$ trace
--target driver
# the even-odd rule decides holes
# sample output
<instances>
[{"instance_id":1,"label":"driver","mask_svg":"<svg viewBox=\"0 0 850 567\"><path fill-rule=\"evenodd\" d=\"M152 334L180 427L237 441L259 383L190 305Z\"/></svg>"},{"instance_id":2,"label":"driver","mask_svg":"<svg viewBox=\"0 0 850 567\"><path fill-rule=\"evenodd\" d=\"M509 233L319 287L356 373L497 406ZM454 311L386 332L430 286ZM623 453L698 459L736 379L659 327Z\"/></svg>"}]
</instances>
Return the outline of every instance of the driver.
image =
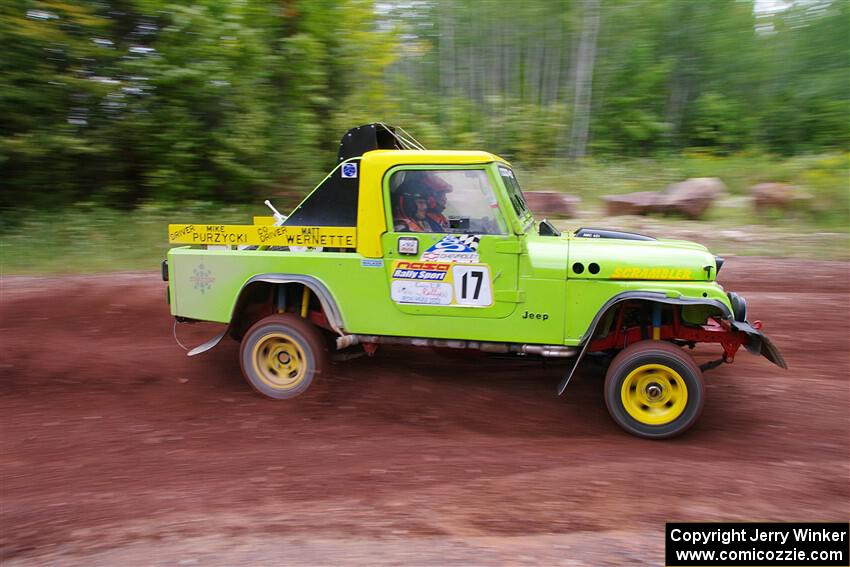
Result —
<instances>
[{"instance_id":1,"label":"driver","mask_svg":"<svg viewBox=\"0 0 850 567\"><path fill-rule=\"evenodd\" d=\"M451 185L441 178L434 174L429 174L424 180L424 185L430 190L430 194L427 200L428 207L426 217L434 232L449 232L451 227L449 220L443 213L445 211L448 199L447 194L453 191Z\"/></svg>"},{"instance_id":2,"label":"driver","mask_svg":"<svg viewBox=\"0 0 850 567\"><path fill-rule=\"evenodd\" d=\"M429 232L450 232L450 220L442 213L446 210L447 194L452 191L452 186L433 171L415 170L406 173L404 180L398 189L399 194L404 191L422 195L427 200L426 212L422 231ZM412 213L411 218L415 218Z\"/></svg>"},{"instance_id":3,"label":"driver","mask_svg":"<svg viewBox=\"0 0 850 567\"><path fill-rule=\"evenodd\" d=\"M414 188L413 184L405 181L398 188L393 198L393 212L394 230L398 232L431 232L431 227L427 218L427 193Z\"/></svg>"}]
</instances>

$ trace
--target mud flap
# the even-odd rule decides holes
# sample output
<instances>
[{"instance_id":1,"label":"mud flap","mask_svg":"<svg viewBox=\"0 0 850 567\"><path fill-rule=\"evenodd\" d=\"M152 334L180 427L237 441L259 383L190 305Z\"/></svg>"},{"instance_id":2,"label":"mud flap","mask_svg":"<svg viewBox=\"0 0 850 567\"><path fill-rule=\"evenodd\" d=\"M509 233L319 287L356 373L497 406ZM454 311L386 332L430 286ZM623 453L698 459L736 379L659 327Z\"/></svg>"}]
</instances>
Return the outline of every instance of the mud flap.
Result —
<instances>
[{"instance_id":1,"label":"mud flap","mask_svg":"<svg viewBox=\"0 0 850 567\"><path fill-rule=\"evenodd\" d=\"M557 396L561 396L565 390L583 358L591 341L590 340L586 340L572 367L564 378L559 384L557 390Z\"/></svg>"},{"instance_id":2,"label":"mud flap","mask_svg":"<svg viewBox=\"0 0 850 567\"><path fill-rule=\"evenodd\" d=\"M223 338L227 334L228 329L226 329L220 333L204 343L190 350L187 354L188 358L196 355L201 354L211 349L217 345Z\"/></svg>"},{"instance_id":3,"label":"mud flap","mask_svg":"<svg viewBox=\"0 0 850 567\"><path fill-rule=\"evenodd\" d=\"M745 347L748 352L756 355L760 354L776 365L784 369L788 368L786 361L777 348L768 337L753 327L748 322L732 321L732 327L736 330L745 333L749 339L748 343Z\"/></svg>"}]
</instances>

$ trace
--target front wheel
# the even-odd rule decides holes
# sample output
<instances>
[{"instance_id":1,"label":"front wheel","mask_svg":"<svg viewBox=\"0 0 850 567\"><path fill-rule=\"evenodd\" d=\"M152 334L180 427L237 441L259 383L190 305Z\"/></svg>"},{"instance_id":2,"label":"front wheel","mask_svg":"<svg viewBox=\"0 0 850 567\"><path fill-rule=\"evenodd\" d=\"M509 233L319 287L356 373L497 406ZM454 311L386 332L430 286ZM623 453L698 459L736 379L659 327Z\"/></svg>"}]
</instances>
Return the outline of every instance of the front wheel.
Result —
<instances>
[{"instance_id":1,"label":"front wheel","mask_svg":"<svg viewBox=\"0 0 850 567\"><path fill-rule=\"evenodd\" d=\"M324 340L318 328L303 319L290 314L268 316L254 324L244 335L240 349L240 359L243 375L256 391L268 397L276 399L288 399L302 394L325 371L327 356Z\"/></svg>"},{"instance_id":2,"label":"front wheel","mask_svg":"<svg viewBox=\"0 0 850 567\"><path fill-rule=\"evenodd\" d=\"M605 401L610 414L616 423L633 435L653 439L663 439L681 434L693 425L701 414L704 401L704 385L701 371L689 354L673 344L657 341L641 341L622 350L612 361L607 372L604 387Z\"/></svg>"}]
</instances>

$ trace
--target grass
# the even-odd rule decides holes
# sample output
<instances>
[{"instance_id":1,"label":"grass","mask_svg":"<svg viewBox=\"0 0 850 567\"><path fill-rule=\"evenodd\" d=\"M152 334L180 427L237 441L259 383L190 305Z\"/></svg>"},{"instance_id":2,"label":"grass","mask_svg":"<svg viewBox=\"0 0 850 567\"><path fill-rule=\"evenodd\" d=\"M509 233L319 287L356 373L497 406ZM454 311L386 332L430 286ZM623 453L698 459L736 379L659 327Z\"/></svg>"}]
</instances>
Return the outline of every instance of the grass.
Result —
<instances>
[{"instance_id":1,"label":"grass","mask_svg":"<svg viewBox=\"0 0 850 567\"><path fill-rule=\"evenodd\" d=\"M268 215L268 209L260 203L256 206L230 206L207 203L189 203L180 205L148 205L126 212L102 208L87 204L76 204L56 213L47 214L33 211L18 211L18 217L7 221L0 236L0 271L3 275L22 274L62 274L155 269L165 257L169 246L167 240L167 224L172 223L196 223L251 224L253 215Z\"/></svg>"},{"instance_id":2,"label":"grass","mask_svg":"<svg viewBox=\"0 0 850 567\"><path fill-rule=\"evenodd\" d=\"M762 154L740 154L722 157L703 153L692 152L670 157L651 159L626 159L614 161L603 161L588 159L576 162L556 162L533 171L520 172L524 190L557 190L581 197L585 206L592 208L600 204L602 196L640 191L658 191L675 182L694 177L718 177L723 181L732 197L744 197L749 195L749 188L753 185L766 182L778 182L791 184L814 196L805 208L794 212L794 221L812 230L834 230L847 232L850 221L850 153L823 154L785 158ZM769 214L762 218L755 218L753 212L742 206L739 211L722 211L723 214L732 214L735 220L750 223L754 221L771 226L781 226L787 222L785 215ZM718 220L719 213L716 208L707 220Z\"/></svg>"},{"instance_id":3,"label":"grass","mask_svg":"<svg viewBox=\"0 0 850 567\"><path fill-rule=\"evenodd\" d=\"M579 218L557 220L555 225L567 229L593 225L646 232L661 237L685 238L706 244L717 254L762 255L844 260L850 259L850 204L850 154L803 156L785 159L761 155L714 156L693 154L649 160L595 161L553 164L533 171L519 171L525 190L559 190L582 197ZM253 216L270 214L259 198L239 206L197 202L177 204L147 204L126 213L81 202L52 213L25 210L6 212L0 217L0 274L61 274L156 269L169 248L165 231L168 223L200 223L249 224ZM643 190L660 190L670 183L690 177L721 177L732 197L715 205L701 221L654 217L629 217L605 218L601 200L603 195ZM791 182L815 196L808 208L785 214L755 215L746 197L750 185L768 181Z\"/></svg>"}]
</instances>

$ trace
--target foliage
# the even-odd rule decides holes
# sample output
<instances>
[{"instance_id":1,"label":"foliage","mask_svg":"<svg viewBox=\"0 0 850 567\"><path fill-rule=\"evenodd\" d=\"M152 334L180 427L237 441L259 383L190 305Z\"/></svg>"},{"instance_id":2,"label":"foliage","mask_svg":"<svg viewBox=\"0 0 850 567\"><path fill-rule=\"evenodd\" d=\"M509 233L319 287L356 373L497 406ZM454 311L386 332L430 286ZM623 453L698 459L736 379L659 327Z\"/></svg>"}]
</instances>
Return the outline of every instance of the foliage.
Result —
<instances>
[{"instance_id":1,"label":"foliage","mask_svg":"<svg viewBox=\"0 0 850 567\"><path fill-rule=\"evenodd\" d=\"M348 127L377 120L400 124L429 147L476 147L496 152L526 167L540 168L566 156L590 154L597 160L667 156L685 151L707 156L817 153L850 149L850 51L850 3L845 0L795 0L764 11L749 1L613 0L535 1L506 5L488 0L419 0L411 2L360 0L199 0L188 4L157 0L107 0L77 3L60 0L5 0L0 17L0 179L0 211L24 206L53 209L80 201L125 208L155 201L209 200L246 203L258 197L309 191L334 162L337 139ZM831 203L847 190L847 178L812 172L797 180ZM556 162L567 171L583 171L579 163ZM583 68L590 78L586 85L576 79ZM598 33L588 34L588 22L598 22Z\"/></svg>"}]
</instances>

